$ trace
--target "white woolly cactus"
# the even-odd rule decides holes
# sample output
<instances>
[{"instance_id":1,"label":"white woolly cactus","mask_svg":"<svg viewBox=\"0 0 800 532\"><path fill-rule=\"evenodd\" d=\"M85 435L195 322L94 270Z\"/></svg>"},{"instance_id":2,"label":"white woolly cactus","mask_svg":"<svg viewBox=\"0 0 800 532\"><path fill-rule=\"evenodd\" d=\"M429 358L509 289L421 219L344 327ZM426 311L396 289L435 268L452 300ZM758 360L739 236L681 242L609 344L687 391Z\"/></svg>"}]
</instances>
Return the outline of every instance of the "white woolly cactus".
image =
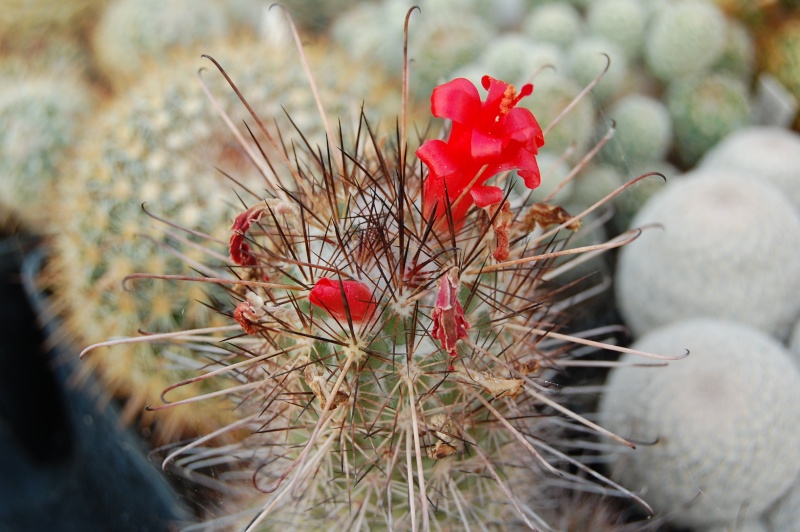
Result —
<instances>
[{"instance_id":1,"label":"white woolly cactus","mask_svg":"<svg viewBox=\"0 0 800 532\"><path fill-rule=\"evenodd\" d=\"M185 287L161 281L142 281L134 292L121 286L124 277L135 272L168 269L180 261L141 235L152 234L152 222L142 210L142 203L153 214L170 218L171 222L223 239L238 207L236 198L229 195L232 184L215 166L257 191L264 187L259 172L272 172L263 162L257 172L248 159L259 157L258 150L252 143L237 144L225 123L207 100L196 74L198 67L212 65L192 53L176 56L173 62L145 71L142 80L97 113L96 120L86 127L70 172L65 173L59 185L58 233L56 243L54 295L67 310L66 322L71 334L85 342L97 342L141 328L148 331L172 329L179 323L194 326L211 325L215 313L200 305L187 307L187 302L207 299L200 286ZM304 142L283 113L282 106L300 109L292 117L310 143L324 143L325 133L302 67L291 49L265 59L269 51L263 43L242 41L212 46L216 56L246 88L252 105L277 120L289 149ZM92 358L88 364L96 367L110 391L127 399L127 418L139 415L146 404L155 401L167 384L179 379L180 355L174 352L171 359L154 357L149 347L134 344L117 348L113 356ZM382 96L391 103L391 95L377 89L376 83L360 70L344 76L339 66L347 64L340 55L334 70L330 66L337 56L335 50L309 49L308 60L329 103L329 112L339 115L346 130L350 117L358 118L364 99ZM165 440L219 426L224 409L196 416L189 410L169 412L160 417L157 440ZM204 75L212 93L217 95L221 106L231 110L232 119L239 123L245 113L220 77ZM198 249L190 241L197 237L179 238L168 226L162 226L168 236L156 237L181 250L190 264L197 268Z\"/></svg>"},{"instance_id":2,"label":"white woolly cactus","mask_svg":"<svg viewBox=\"0 0 800 532\"><path fill-rule=\"evenodd\" d=\"M696 163L703 154L730 133L749 124L751 113L746 86L740 81L723 75L710 75L701 77L681 80L670 85L667 95L667 104L672 120L676 146L683 162L689 165Z\"/></svg>"},{"instance_id":3,"label":"white woolly cactus","mask_svg":"<svg viewBox=\"0 0 800 532\"><path fill-rule=\"evenodd\" d=\"M31 74L5 78L6 82L0 90L0 198L0 206L33 230L45 230L49 207L48 200L52 200L57 178L61 177L62 166L67 159L69 150L81 122L91 108L92 92L73 71L60 77L43 74Z\"/></svg>"},{"instance_id":4,"label":"white woolly cactus","mask_svg":"<svg viewBox=\"0 0 800 532\"><path fill-rule=\"evenodd\" d=\"M752 325L784 339L800 313L800 266L800 220L787 200L769 186L713 169L701 169L669 183L645 205L633 221L635 227L658 225L645 230L636 244L623 249L619 256L616 284L617 301L624 319L637 336L662 325L686 318L703 316L726 318Z\"/></svg>"},{"instance_id":5,"label":"white woolly cactus","mask_svg":"<svg viewBox=\"0 0 800 532\"><path fill-rule=\"evenodd\" d=\"M647 34L645 50L645 58L652 73L663 81L668 82L677 78L700 74L708 70L719 58L725 46L725 34L726 22L723 14L711 3L704 0L681 0L662 5L653 17L652 24Z\"/></svg>"},{"instance_id":6,"label":"white woolly cactus","mask_svg":"<svg viewBox=\"0 0 800 532\"><path fill-rule=\"evenodd\" d=\"M587 339L604 331L569 335L562 321L574 303L598 289L570 284L570 294L555 288L583 250L569 243L581 220L552 204L518 205L505 198L511 184L533 190L540 184L536 156L544 141L542 128L522 103L532 97L530 84L516 88L488 76L481 81L488 97L464 78L438 85L430 98L433 116L454 121L446 137L427 140L414 151L407 147L405 115L390 137L383 137L364 119L359 128L332 139L336 144L265 148L259 162L272 162L261 186L237 189L243 203L226 240L210 237L202 241L203 261L186 262L200 273L195 283L227 286L231 302L215 305L230 323L215 329L191 329L143 339L192 349L194 364L204 366L196 375L164 388L166 402L183 389L217 381L225 391L200 394L194 399L234 398L238 420L214 435L241 430L251 434L237 445L209 449L204 438L174 451L165 462L196 475L208 471L207 483L229 483L242 500L229 501L234 510L248 530L278 526L308 529L439 529L471 526L549 528L539 514L545 504L538 489L555 472L569 485L582 484L588 466L567 453L582 442L551 438L580 423L592 430L603 430L562 406L545 383L561 365L582 366L569 353L573 345L628 351ZM599 251L620 246L633 238L633 232L591 249ZM256 132L275 141L266 125ZM620 495L626 492L613 484L608 493ZM186 405L159 405L166 412ZM167 274L152 274L160 280L174 279ZM116 356L94 352L92 358ZM567 260L554 269L554 259Z\"/></svg>"},{"instance_id":7,"label":"white woolly cactus","mask_svg":"<svg viewBox=\"0 0 800 532\"><path fill-rule=\"evenodd\" d=\"M734 131L710 150L699 163L700 167L721 169L760 182L768 183L778 189L795 207L800 214L800 134L786 129L773 127L752 126Z\"/></svg>"},{"instance_id":8,"label":"white woolly cactus","mask_svg":"<svg viewBox=\"0 0 800 532\"><path fill-rule=\"evenodd\" d=\"M706 530L714 526L729 527L746 520L754 522L793 482L800 472L800 462L796 457L800 444L800 434L795 425L800 416L800 373L780 344L762 332L740 323L703 319L676 323L650 332L634 344L635 349L661 351L690 350L689 358L665 367L649 368L638 366L632 357L625 355L610 375L600 406L600 422L638 443L635 450L619 453L611 466L613 478L638 491L673 524Z\"/></svg>"}]
</instances>

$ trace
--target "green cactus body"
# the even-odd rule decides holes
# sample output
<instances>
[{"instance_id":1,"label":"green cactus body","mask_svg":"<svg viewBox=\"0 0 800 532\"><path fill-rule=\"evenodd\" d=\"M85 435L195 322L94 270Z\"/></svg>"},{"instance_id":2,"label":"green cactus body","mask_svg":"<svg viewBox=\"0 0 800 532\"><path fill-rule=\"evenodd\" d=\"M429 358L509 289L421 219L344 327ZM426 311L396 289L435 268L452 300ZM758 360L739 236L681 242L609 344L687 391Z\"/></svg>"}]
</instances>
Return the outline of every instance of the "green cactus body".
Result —
<instances>
[{"instance_id":1,"label":"green cactus body","mask_svg":"<svg viewBox=\"0 0 800 532\"><path fill-rule=\"evenodd\" d=\"M721 75L713 75L705 77L688 79L677 82L670 86L667 95L667 104L672 120L677 150L684 163L688 165L694 164L710 149L730 133L749 124L751 112L746 88L740 81Z\"/></svg>"}]
</instances>

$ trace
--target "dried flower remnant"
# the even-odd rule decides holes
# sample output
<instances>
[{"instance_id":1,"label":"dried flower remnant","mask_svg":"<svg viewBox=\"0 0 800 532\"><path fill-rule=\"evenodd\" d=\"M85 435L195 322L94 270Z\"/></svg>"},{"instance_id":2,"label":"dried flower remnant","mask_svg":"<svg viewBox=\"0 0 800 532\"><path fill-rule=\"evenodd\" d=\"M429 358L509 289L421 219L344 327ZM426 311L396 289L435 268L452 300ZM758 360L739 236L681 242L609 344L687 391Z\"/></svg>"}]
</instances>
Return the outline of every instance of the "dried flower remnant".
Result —
<instances>
[{"instance_id":1,"label":"dried flower remnant","mask_svg":"<svg viewBox=\"0 0 800 532\"><path fill-rule=\"evenodd\" d=\"M458 300L458 294L460 282L458 277L459 273L457 268L451 268L446 275L442 277L441 283L436 302L432 315L433 327L430 335L440 342L442 347L451 357L451 363L448 368L448 372L454 370L452 362L457 356L456 345L459 340L468 336L469 323L467 322L463 308Z\"/></svg>"},{"instance_id":2,"label":"dried flower remnant","mask_svg":"<svg viewBox=\"0 0 800 532\"><path fill-rule=\"evenodd\" d=\"M309 295L309 301L314 305L323 309L336 319L346 321L349 317L355 323L359 323L372 316L378 306L373 298L370 288L364 283L352 280L338 281L328 278L321 278L316 282Z\"/></svg>"},{"instance_id":3,"label":"dried flower remnant","mask_svg":"<svg viewBox=\"0 0 800 532\"><path fill-rule=\"evenodd\" d=\"M423 185L423 214L427 219L435 212L437 218L444 218L449 205L455 223L461 224L473 202L481 208L502 202L503 191L495 186L484 186L485 181L501 172L517 169L528 189L539 187L540 175L536 157L539 148L544 145L543 131L530 110L514 106L524 97L533 93L533 85L525 84L518 94L514 86L486 75L481 83L488 92L486 101L482 103L476 87L468 79L458 78L435 88L430 99L433 116L453 120L448 140L427 140L415 153L430 171Z\"/></svg>"}]
</instances>

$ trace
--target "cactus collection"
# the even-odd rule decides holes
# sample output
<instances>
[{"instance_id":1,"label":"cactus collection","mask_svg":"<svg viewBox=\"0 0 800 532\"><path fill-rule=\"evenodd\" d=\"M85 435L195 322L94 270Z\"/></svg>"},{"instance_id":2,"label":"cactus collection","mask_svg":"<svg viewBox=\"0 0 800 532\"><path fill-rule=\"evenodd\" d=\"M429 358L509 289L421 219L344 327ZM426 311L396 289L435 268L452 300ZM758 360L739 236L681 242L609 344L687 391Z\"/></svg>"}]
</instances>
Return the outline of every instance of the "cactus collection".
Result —
<instances>
[{"instance_id":1,"label":"cactus collection","mask_svg":"<svg viewBox=\"0 0 800 532\"><path fill-rule=\"evenodd\" d=\"M800 274L797 151L800 135L784 127L796 113L796 15L787 16L784 1L755 8L732 0L631 1L423 0L416 10L405 0L293 2L271 8L253 0L154 3L82 1L48 10L15 3L0 16L0 73L15 82L0 90L0 229L45 232L51 256L40 278L63 325L59 336L82 346L83 372L93 372L147 438L166 473L184 479L197 513L196 529L461 529L616 530L640 519L703 530L783 530L796 520L800 470L791 464L797 437L780 431L797 415Z\"/></svg>"}]
</instances>

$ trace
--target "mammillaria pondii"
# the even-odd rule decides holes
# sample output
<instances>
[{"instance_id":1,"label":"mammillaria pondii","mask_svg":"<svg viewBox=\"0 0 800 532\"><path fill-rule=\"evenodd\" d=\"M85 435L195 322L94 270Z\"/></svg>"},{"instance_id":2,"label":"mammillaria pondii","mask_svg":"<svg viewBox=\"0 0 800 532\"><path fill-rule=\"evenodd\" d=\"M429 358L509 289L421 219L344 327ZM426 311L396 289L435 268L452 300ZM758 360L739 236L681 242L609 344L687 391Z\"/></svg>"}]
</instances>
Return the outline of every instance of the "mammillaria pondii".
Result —
<instances>
[{"instance_id":1,"label":"mammillaria pondii","mask_svg":"<svg viewBox=\"0 0 800 532\"><path fill-rule=\"evenodd\" d=\"M650 332L633 345L637 349L658 351L688 349L691 353L686 360L655 368L635 367L636 360L626 355L620 361L624 365L613 370L600 406L601 423L638 443L636 450L619 454L611 469L613 478L646 495L647 500L677 525L706 529L715 525L730 527L746 519L756 519L789 487L800 472L800 463L794 458L800 445L800 431L795 430L795 423L800 417L800 373L781 344L762 332L739 323L705 319L675 323Z\"/></svg>"},{"instance_id":2,"label":"mammillaria pondii","mask_svg":"<svg viewBox=\"0 0 800 532\"><path fill-rule=\"evenodd\" d=\"M356 137L342 135L337 146L298 148L290 153L277 149L265 153L275 164L284 164L291 177L264 176L266 193L242 189L244 208L234 221L228 243L205 239L206 265L195 281L229 286L233 303L219 308L235 322L217 329L179 332L150 339L190 345L206 366L197 376L166 388L166 401L175 390L215 379L227 384L224 394L235 399L240 419L225 430L249 430L252 434L236 447L202 449L205 439L189 444L169 457L196 474L219 462L235 470L230 479L250 478L256 487L243 497L254 509L245 514L250 530L272 522L324 528L468 526L477 522L502 526L544 527L530 479L542 478L568 463L584 472L589 469L565 453L570 443L547 444L546 435L574 422L600 429L554 401L548 388L536 380L564 359L571 343L599 346L589 340L562 334L561 318L574 300L561 298L551 260L582 253L568 248L568 234L581 223L558 206L539 203L513 210L506 197L510 170L519 170L524 185L534 189L540 180L535 156L544 139L533 114L517 104L532 91L486 77L483 84L488 91L486 99L464 78L438 86L432 98L433 115L452 119L453 125L445 139L425 141L416 151L406 148L404 119L395 138L378 136L365 121ZM614 248L633 238L633 232L599 247ZM583 482L566 470L568 482ZM182 408L173 402L158 409Z\"/></svg>"}]
</instances>

